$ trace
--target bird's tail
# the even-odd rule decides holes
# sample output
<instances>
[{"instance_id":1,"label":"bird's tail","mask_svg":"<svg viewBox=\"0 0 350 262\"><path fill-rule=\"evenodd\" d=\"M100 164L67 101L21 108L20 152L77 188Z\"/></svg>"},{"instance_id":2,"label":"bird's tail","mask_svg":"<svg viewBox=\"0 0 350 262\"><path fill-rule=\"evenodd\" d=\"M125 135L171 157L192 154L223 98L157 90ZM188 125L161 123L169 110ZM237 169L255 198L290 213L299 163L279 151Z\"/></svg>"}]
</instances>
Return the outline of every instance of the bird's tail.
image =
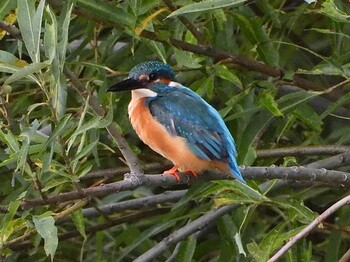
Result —
<instances>
[{"instance_id":1,"label":"bird's tail","mask_svg":"<svg viewBox=\"0 0 350 262\"><path fill-rule=\"evenodd\" d=\"M235 159L230 159L229 163L229 167L232 175L238 180L243 183L246 184L246 182L243 177L241 173L238 165Z\"/></svg>"}]
</instances>

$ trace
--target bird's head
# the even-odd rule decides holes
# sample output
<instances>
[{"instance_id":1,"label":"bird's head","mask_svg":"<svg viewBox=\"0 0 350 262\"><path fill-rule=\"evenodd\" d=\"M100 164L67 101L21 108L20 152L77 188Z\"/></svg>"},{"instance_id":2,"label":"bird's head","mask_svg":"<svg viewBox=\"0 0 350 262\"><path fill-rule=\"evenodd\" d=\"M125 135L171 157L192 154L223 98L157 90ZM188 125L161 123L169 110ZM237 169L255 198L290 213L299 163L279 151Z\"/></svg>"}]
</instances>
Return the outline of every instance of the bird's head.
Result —
<instances>
[{"instance_id":1,"label":"bird's head","mask_svg":"<svg viewBox=\"0 0 350 262\"><path fill-rule=\"evenodd\" d=\"M156 94L155 90L152 90L152 84L158 82L162 83L167 84L175 80L174 72L170 66L164 63L157 61L150 61L139 64L132 68L127 79L124 80L115 84L109 88L108 88L107 92L114 92L135 90L136 91L138 90L145 95L142 96L155 96Z\"/></svg>"}]
</instances>

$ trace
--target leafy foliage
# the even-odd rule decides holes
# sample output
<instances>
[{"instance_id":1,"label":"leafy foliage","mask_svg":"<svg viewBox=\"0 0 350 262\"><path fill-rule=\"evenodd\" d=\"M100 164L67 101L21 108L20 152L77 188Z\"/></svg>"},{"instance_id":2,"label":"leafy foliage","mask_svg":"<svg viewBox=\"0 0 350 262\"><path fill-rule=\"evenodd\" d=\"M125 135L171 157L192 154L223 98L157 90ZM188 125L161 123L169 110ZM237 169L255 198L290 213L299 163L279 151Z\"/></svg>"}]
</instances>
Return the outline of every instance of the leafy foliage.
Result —
<instances>
[{"instance_id":1,"label":"leafy foliage","mask_svg":"<svg viewBox=\"0 0 350 262\"><path fill-rule=\"evenodd\" d=\"M183 185L179 188L150 185L134 186L135 190L124 190L106 193L103 189L105 184L124 181L121 175L127 172L123 158L129 147L122 145L124 135L147 173L161 173L169 164L138 141L127 120L128 94L108 95L105 91L113 82L126 76L135 64L149 60L161 60L175 67L178 81L192 88L220 111L237 143L239 164L249 166L307 165L321 159L328 145L347 145L350 141L349 122L350 43L349 2L328 0L311 3L292 1L169 1L31 0L4 0L0 9L0 37L0 211L0 250L5 261L38 261L50 256L51 260L83 261L130 261L163 244L164 248L151 261L265 261L291 237L299 232L327 207L345 195L346 191L338 185L306 181L301 176L297 183L286 178L285 183L274 181L263 184L261 179L249 180L249 187L236 181L223 180ZM300 240L281 261L337 261L349 248L349 207L343 207L310 236ZM193 234L174 243L169 235L173 233L182 234L186 225L223 207L232 205L232 210L194 230ZM320 154L311 153L295 154L291 151L279 157L261 158L260 149L273 150L298 146L305 148L320 147ZM327 166L346 173L349 169L348 158L344 157L341 163ZM64 196L72 191L78 197L49 202L52 196ZM115 207L121 202L124 207Z\"/></svg>"}]
</instances>

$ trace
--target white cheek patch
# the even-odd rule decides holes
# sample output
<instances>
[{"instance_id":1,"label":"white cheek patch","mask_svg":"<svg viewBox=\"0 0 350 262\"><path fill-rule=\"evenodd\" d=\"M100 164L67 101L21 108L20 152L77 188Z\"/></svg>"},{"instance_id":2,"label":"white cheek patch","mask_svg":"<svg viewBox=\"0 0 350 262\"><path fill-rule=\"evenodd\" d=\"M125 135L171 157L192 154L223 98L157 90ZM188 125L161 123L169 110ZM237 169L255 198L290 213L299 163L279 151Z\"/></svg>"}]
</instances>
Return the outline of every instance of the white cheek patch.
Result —
<instances>
[{"instance_id":1,"label":"white cheek patch","mask_svg":"<svg viewBox=\"0 0 350 262\"><path fill-rule=\"evenodd\" d=\"M169 86L173 87L177 87L182 86L181 84L173 81L170 81L168 85Z\"/></svg>"},{"instance_id":2,"label":"white cheek patch","mask_svg":"<svg viewBox=\"0 0 350 262\"><path fill-rule=\"evenodd\" d=\"M157 93L149 89L135 89L137 90L132 90L132 99L138 99L146 97L156 97L157 95Z\"/></svg>"}]
</instances>

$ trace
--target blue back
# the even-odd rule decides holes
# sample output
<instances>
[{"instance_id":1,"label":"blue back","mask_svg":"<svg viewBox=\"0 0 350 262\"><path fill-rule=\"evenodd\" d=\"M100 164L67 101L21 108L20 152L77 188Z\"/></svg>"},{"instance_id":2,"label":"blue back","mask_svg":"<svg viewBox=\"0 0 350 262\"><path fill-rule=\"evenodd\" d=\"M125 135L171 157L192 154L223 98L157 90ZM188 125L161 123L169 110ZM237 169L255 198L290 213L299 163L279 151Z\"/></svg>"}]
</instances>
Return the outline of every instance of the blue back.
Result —
<instances>
[{"instance_id":1,"label":"blue back","mask_svg":"<svg viewBox=\"0 0 350 262\"><path fill-rule=\"evenodd\" d=\"M191 90L183 86L172 87L159 82L148 85L149 90L155 91L158 95L155 97L148 97L145 102L149 106L151 114L166 128L168 132L175 136L179 136L185 138L189 147L195 155L206 160L219 160L228 164L233 175L244 184L245 182L239 170L236 160L237 153L234 140L231 135L219 113L210 105L197 94Z\"/></svg>"}]
</instances>

